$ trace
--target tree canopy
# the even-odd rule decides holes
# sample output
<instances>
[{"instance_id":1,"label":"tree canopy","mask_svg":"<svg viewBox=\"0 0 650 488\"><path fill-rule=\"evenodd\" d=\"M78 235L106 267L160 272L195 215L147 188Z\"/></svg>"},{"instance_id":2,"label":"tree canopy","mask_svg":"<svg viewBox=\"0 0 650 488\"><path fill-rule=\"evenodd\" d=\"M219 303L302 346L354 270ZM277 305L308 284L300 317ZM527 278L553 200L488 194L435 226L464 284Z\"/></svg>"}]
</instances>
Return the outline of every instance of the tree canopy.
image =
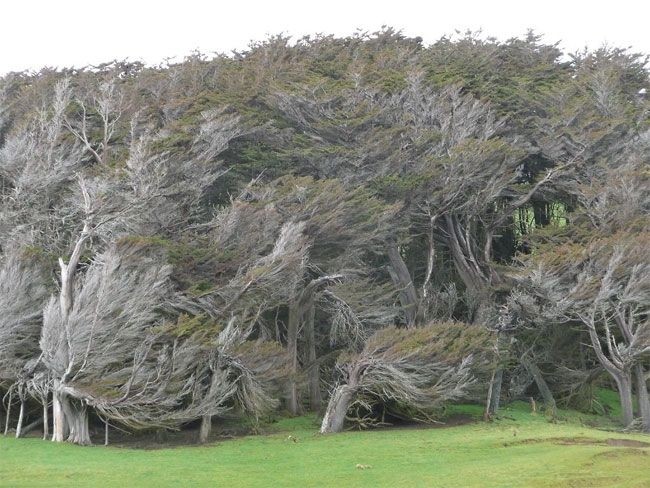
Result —
<instances>
[{"instance_id":1,"label":"tree canopy","mask_svg":"<svg viewBox=\"0 0 650 488\"><path fill-rule=\"evenodd\" d=\"M558 403L589 409L590 387L610 382L620 393L625 425L650 431L650 265L648 261L650 194L650 106L645 94L650 83L645 56L615 47L567 54L534 34L502 42L471 33L456 39L443 38L430 45L388 28L352 36L271 37L231 56L193 54L181 62L150 66L121 60L93 67L10 74L0 79L0 389L4 394L8 430L14 402L21 403L17 432L20 436L26 405L41 402L46 436L51 413L54 440L91 443L90 423L100 420L129 429L176 428L201 420L201 441L208 440L212 420L228 413L253 418L282 407L294 414L310 409L324 414L322 432L340 431L347 422L377 423L381 414L431 421L447 403L461 399L483 403L488 420L504 401L539 395L552 411Z\"/></svg>"}]
</instances>

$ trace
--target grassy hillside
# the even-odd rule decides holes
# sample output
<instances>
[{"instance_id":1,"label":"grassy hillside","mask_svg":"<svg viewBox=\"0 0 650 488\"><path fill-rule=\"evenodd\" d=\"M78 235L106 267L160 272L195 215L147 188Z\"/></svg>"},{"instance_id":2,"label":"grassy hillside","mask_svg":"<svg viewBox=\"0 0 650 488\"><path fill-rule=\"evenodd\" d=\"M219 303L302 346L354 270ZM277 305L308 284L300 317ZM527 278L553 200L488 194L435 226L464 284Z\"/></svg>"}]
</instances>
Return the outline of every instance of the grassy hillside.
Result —
<instances>
[{"instance_id":1,"label":"grassy hillside","mask_svg":"<svg viewBox=\"0 0 650 488\"><path fill-rule=\"evenodd\" d=\"M393 428L328 436L318 435L315 419L306 417L283 420L274 425L272 434L225 441L207 446L152 450L137 450L114 447L85 448L72 445L58 445L35 439L16 440L0 437L0 479L4 486L194 486L261 486L324 486L523 487L650 487L650 436L631 435L590 427L596 418L568 412L561 412L563 420L552 424L542 415L532 415L524 403L503 411L501 419L491 424L479 422L444 428ZM476 415L480 409L473 407L457 407L456 413Z\"/></svg>"}]
</instances>

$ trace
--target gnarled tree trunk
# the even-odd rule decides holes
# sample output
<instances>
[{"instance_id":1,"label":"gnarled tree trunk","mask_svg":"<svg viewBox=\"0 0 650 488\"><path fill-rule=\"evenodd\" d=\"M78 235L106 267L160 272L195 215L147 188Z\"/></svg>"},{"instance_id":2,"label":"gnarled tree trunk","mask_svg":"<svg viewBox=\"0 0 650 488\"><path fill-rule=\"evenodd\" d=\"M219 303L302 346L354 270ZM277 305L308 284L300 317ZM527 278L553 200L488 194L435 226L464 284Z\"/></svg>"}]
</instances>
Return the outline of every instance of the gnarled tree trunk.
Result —
<instances>
[{"instance_id":1,"label":"gnarled tree trunk","mask_svg":"<svg viewBox=\"0 0 650 488\"><path fill-rule=\"evenodd\" d=\"M87 406L81 402L72 399L61 389L68 373L67 371L62 378L54 381L53 396L53 432L52 441L59 442L68 441L84 445L91 444L90 439L88 425ZM74 283L80 258L85 244L90 235L90 223L86 219L82 231L75 244L73 251L67 264L59 257L61 285L59 295L59 302L62 320L67 320L73 305L74 293ZM82 184L82 189L85 199L89 198L85 188ZM67 344L64 339L63 344Z\"/></svg>"},{"instance_id":2,"label":"gnarled tree trunk","mask_svg":"<svg viewBox=\"0 0 650 488\"><path fill-rule=\"evenodd\" d=\"M480 305L487 303L485 291L490 281L490 279L484 268L486 263L481 263L477 257L479 255L474 248L475 247L468 228L464 231L457 217L446 214L445 219L447 234L446 241L451 252L453 261L456 269L467 289L473 296L481 298L481 302L477 310L477 315L480 315L481 308ZM481 323L480 319L475 316L472 323Z\"/></svg>"},{"instance_id":3,"label":"gnarled tree trunk","mask_svg":"<svg viewBox=\"0 0 650 488\"><path fill-rule=\"evenodd\" d=\"M347 411L357 388L349 385L341 385L336 388L331 397L326 410L322 423L320 433L333 433L340 432L343 428Z\"/></svg>"},{"instance_id":4,"label":"gnarled tree trunk","mask_svg":"<svg viewBox=\"0 0 650 488\"><path fill-rule=\"evenodd\" d=\"M320 433L333 433L340 432L343 428L348 409L353 398L357 391L361 377L362 372L359 366L355 366L352 370L348 370L348 374L347 383L336 387L329 400L328 404L321 426Z\"/></svg>"},{"instance_id":5,"label":"gnarled tree trunk","mask_svg":"<svg viewBox=\"0 0 650 488\"><path fill-rule=\"evenodd\" d=\"M415 327L416 323L418 308L418 299L417 292L408 269L400 253L398 246L395 243L388 245L387 252L390 263L389 269L391 278L394 284L398 288L400 302L406 318L407 327Z\"/></svg>"},{"instance_id":6,"label":"gnarled tree trunk","mask_svg":"<svg viewBox=\"0 0 650 488\"><path fill-rule=\"evenodd\" d=\"M57 382L55 382L55 387L53 391L53 425L52 442L61 442L65 441L69 433L69 429L66 420L62 404L64 400L65 394L57 390Z\"/></svg>"},{"instance_id":7,"label":"gnarled tree trunk","mask_svg":"<svg viewBox=\"0 0 650 488\"><path fill-rule=\"evenodd\" d=\"M42 419L38 419L25 426L21 429L21 437L26 435L37 427L42 424L43 420Z\"/></svg>"},{"instance_id":8,"label":"gnarled tree trunk","mask_svg":"<svg viewBox=\"0 0 650 488\"><path fill-rule=\"evenodd\" d=\"M88 420L88 415L87 406L81 401L72 398L68 398L63 403L63 409L70 431L67 441L82 445L89 445L91 444Z\"/></svg>"},{"instance_id":9,"label":"gnarled tree trunk","mask_svg":"<svg viewBox=\"0 0 650 488\"><path fill-rule=\"evenodd\" d=\"M632 387L631 374L622 372L614 377L619 394L622 412L622 416L623 424L627 427L634 421Z\"/></svg>"},{"instance_id":10,"label":"gnarled tree trunk","mask_svg":"<svg viewBox=\"0 0 650 488\"><path fill-rule=\"evenodd\" d=\"M82 445L91 445L88 423L88 417L87 406L80 400L72 398L64 392L56 389L53 393L53 434L52 441L59 442L67 441Z\"/></svg>"}]
</instances>

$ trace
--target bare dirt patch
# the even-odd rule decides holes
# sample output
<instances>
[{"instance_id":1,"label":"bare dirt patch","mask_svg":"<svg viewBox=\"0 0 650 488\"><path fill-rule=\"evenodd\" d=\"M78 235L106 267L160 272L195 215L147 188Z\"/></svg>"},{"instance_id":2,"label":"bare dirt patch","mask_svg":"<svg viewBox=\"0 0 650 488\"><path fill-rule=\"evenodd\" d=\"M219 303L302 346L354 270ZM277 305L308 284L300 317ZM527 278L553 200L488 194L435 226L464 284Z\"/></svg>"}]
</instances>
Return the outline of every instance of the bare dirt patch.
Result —
<instances>
[{"instance_id":1,"label":"bare dirt patch","mask_svg":"<svg viewBox=\"0 0 650 488\"><path fill-rule=\"evenodd\" d=\"M551 443L561 445L588 445L635 448L650 448L650 442L646 442L635 440L617 438L599 439L584 437L554 437L552 438L524 439L504 444L504 445L509 446L542 443Z\"/></svg>"},{"instance_id":2,"label":"bare dirt patch","mask_svg":"<svg viewBox=\"0 0 650 488\"><path fill-rule=\"evenodd\" d=\"M605 441L608 446L620 447L624 447L643 448L650 447L650 442L646 442L635 440L610 438Z\"/></svg>"}]
</instances>

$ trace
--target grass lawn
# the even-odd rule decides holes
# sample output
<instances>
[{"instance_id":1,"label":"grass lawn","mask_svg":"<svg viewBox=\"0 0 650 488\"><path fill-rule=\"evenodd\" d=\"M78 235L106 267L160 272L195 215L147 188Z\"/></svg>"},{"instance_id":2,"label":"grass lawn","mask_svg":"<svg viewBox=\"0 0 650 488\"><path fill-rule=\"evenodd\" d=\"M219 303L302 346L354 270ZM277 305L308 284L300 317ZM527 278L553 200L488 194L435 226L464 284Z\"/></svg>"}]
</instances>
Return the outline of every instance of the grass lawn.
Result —
<instances>
[{"instance_id":1,"label":"grass lawn","mask_svg":"<svg viewBox=\"0 0 650 488\"><path fill-rule=\"evenodd\" d=\"M344 487L366 486L411 487L650 487L650 436L622 434L614 431L598 430L584 424L594 422L594 417L563 411L564 420L552 424L542 415L532 415L524 403L503 410L501 419L489 424L479 422L447 428L391 428L326 436L318 435L316 419L308 417L282 420L274 425L274 433L263 436L251 436L204 446L149 450L142 450L113 447L85 447L47 442L32 438L17 440L0 436L0 486L77 486L162 487L171 486L248 487L321 486ZM457 412L479 414L480 407L456 407ZM370 466L360 470L357 464Z\"/></svg>"}]
</instances>

